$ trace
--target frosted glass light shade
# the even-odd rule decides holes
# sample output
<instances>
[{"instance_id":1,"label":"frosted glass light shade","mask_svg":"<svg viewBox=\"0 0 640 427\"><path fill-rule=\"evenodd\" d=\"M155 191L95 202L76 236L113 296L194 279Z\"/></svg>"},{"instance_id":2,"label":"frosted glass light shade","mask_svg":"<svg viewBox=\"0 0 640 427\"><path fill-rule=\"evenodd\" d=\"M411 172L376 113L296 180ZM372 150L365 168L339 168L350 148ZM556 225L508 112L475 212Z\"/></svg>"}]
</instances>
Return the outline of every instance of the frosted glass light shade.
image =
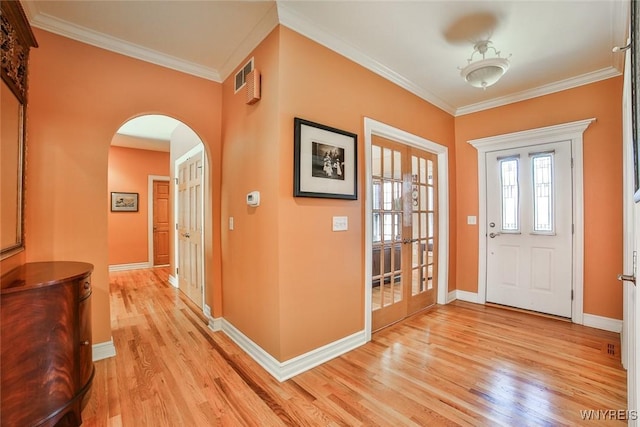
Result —
<instances>
[{"instance_id":1,"label":"frosted glass light shade","mask_svg":"<svg viewBox=\"0 0 640 427\"><path fill-rule=\"evenodd\" d=\"M462 77L471 85L483 89L496 83L506 72L509 67L509 61L505 58L487 58L471 63L461 70Z\"/></svg>"}]
</instances>

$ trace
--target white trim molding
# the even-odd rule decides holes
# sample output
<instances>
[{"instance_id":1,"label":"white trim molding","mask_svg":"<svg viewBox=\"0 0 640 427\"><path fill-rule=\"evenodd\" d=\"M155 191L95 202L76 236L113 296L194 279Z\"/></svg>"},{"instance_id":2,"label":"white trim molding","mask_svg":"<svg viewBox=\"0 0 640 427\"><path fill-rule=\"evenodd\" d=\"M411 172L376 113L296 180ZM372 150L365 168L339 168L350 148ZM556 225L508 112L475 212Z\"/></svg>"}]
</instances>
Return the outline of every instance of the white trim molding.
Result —
<instances>
[{"instance_id":1,"label":"white trim molding","mask_svg":"<svg viewBox=\"0 0 640 427\"><path fill-rule=\"evenodd\" d=\"M444 100L378 61L363 53L361 49L330 33L296 12L284 2L277 2L278 16L281 24L308 38L349 59L380 76L452 115L455 113L455 108Z\"/></svg>"},{"instance_id":2,"label":"white trim molding","mask_svg":"<svg viewBox=\"0 0 640 427\"><path fill-rule=\"evenodd\" d=\"M222 331L223 326L223 318L217 318L209 317L208 328L213 331L216 332Z\"/></svg>"},{"instance_id":3,"label":"white trim molding","mask_svg":"<svg viewBox=\"0 0 640 427\"><path fill-rule=\"evenodd\" d=\"M613 66L563 80L544 85L536 88L526 90L516 93L461 107L456 110L454 115L457 117L506 105L551 94L563 91L615 77L620 76L621 72Z\"/></svg>"},{"instance_id":4,"label":"white trim molding","mask_svg":"<svg viewBox=\"0 0 640 427\"><path fill-rule=\"evenodd\" d=\"M92 359L94 362L97 361L117 356L116 355L116 350L112 336L109 341L95 344L92 345Z\"/></svg>"},{"instance_id":5,"label":"white trim molding","mask_svg":"<svg viewBox=\"0 0 640 427\"><path fill-rule=\"evenodd\" d=\"M623 321L621 320L604 317L586 313L583 313L583 325L586 326L599 329L617 333L621 333Z\"/></svg>"},{"instance_id":6,"label":"white trim molding","mask_svg":"<svg viewBox=\"0 0 640 427\"><path fill-rule=\"evenodd\" d=\"M375 135L389 139L436 154L438 171L438 267L437 304L446 304L448 299L449 233L449 217L448 148L429 140L367 117L364 120L365 182L365 235L365 304L365 332L367 341L371 341L372 317L372 290L370 285L372 278L371 274L372 268L372 242L368 236L372 236L372 199L371 158L372 136Z\"/></svg>"},{"instance_id":7,"label":"white trim molding","mask_svg":"<svg viewBox=\"0 0 640 427\"><path fill-rule=\"evenodd\" d=\"M169 284L170 284L175 288L179 288L179 282L177 277L173 275L170 274L168 278Z\"/></svg>"},{"instance_id":8,"label":"white trim molding","mask_svg":"<svg viewBox=\"0 0 640 427\"><path fill-rule=\"evenodd\" d=\"M228 336L243 350L249 355L268 372L279 381L284 381L321 364L350 351L366 343L365 335L365 331L363 330L291 359L284 362L280 362L264 350L235 327L223 317L222 322L222 331Z\"/></svg>"},{"instance_id":9,"label":"white trim molding","mask_svg":"<svg viewBox=\"0 0 640 427\"><path fill-rule=\"evenodd\" d=\"M124 271L150 268L153 266L148 262L143 262L139 263L119 264L109 265L109 272Z\"/></svg>"},{"instance_id":10,"label":"white trim molding","mask_svg":"<svg viewBox=\"0 0 640 427\"><path fill-rule=\"evenodd\" d=\"M450 293L450 297L452 297L451 301L456 300L479 304L484 304L484 301L481 302L478 293L467 291L459 290L455 290Z\"/></svg>"},{"instance_id":11,"label":"white trim molding","mask_svg":"<svg viewBox=\"0 0 640 427\"><path fill-rule=\"evenodd\" d=\"M486 222L486 183L487 175L485 157L488 152L504 149L517 148L561 141L571 141L573 165L572 183L573 217L574 230L573 241L573 281L572 322L579 324L584 324L583 306L584 266L584 199L583 176L583 134L587 128L596 118L592 118L584 120L506 134L467 141L478 150L478 198L479 202L478 221L479 236L478 295L478 302L484 304L486 300L487 227Z\"/></svg>"}]
</instances>

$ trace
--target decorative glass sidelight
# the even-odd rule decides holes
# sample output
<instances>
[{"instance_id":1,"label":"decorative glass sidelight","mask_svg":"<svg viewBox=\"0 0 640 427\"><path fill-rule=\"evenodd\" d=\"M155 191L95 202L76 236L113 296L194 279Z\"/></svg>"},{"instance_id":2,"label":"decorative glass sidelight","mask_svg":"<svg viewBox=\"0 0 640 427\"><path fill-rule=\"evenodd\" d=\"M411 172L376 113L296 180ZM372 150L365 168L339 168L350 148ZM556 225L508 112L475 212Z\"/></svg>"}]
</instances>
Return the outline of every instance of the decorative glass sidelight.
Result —
<instances>
[{"instance_id":1,"label":"decorative glass sidelight","mask_svg":"<svg viewBox=\"0 0 640 427\"><path fill-rule=\"evenodd\" d=\"M553 164L553 153L547 153L532 156L533 188L534 222L533 227L534 232L543 233L554 233L554 202Z\"/></svg>"},{"instance_id":2,"label":"decorative glass sidelight","mask_svg":"<svg viewBox=\"0 0 640 427\"><path fill-rule=\"evenodd\" d=\"M502 217L502 231L511 232L518 232L520 227L519 214L519 187L518 180L519 158L507 158L500 160L501 203Z\"/></svg>"}]
</instances>

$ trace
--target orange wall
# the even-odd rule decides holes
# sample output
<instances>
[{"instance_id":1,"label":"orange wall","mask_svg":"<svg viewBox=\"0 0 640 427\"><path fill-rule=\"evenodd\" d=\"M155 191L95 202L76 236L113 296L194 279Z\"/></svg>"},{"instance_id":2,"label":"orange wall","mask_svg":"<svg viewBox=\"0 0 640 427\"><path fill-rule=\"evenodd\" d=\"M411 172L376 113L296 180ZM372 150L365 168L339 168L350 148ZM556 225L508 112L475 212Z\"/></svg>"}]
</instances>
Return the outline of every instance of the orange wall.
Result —
<instances>
[{"instance_id":1,"label":"orange wall","mask_svg":"<svg viewBox=\"0 0 640 427\"><path fill-rule=\"evenodd\" d=\"M149 199L152 195L148 194L148 175L169 176L169 152L162 152L111 146L109 150L108 193L110 202L110 192L131 192L139 194L138 207L138 212L108 212L108 219L109 265L140 263L149 262L148 245L148 207Z\"/></svg>"},{"instance_id":2,"label":"orange wall","mask_svg":"<svg viewBox=\"0 0 640 427\"><path fill-rule=\"evenodd\" d=\"M281 31L281 59L280 152L281 164L279 169L280 229L279 239L282 343L281 357L285 360L364 329L364 227L364 117L368 117L414 134L450 148L449 166L451 187L450 198L455 201L454 120L452 116L338 54L284 27ZM299 117L358 134L358 201L348 201L292 197L293 179L293 117ZM333 215L348 216L348 232L335 233L330 230ZM455 272L455 240L451 241L450 270ZM455 276L449 275L450 288L454 286ZM456 235L452 227L451 240Z\"/></svg>"},{"instance_id":3,"label":"orange wall","mask_svg":"<svg viewBox=\"0 0 640 427\"><path fill-rule=\"evenodd\" d=\"M456 258L458 262L457 283L458 289L477 293L478 277L478 226L466 225L467 215L478 215L477 151L466 141L474 139L591 118L598 119L584 132L584 217L585 223L584 282L584 312L609 318L622 319L622 288L615 278L622 269L622 90L622 76L561 92L481 112L457 117L455 122L457 167L458 173L457 201L458 211L454 226L457 230L458 241Z\"/></svg>"},{"instance_id":4,"label":"orange wall","mask_svg":"<svg viewBox=\"0 0 640 427\"><path fill-rule=\"evenodd\" d=\"M278 132L279 73L278 54L279 32L276 28L253 52L255 68L262 74L262 99L254 105L245 105L244 90L234 94L233 79L234 72L223 84L223 129L222 210L223 314L226 319L273 356L277 358L280 352L280 314L278 271L279 267L279 246L278 229L281 225L278 215L278 170L284 160L280 158ZM261 205L256 208L248 207L245 200L246 194L255 190L261 191ZM227 226L229 217L234 217L234 230L230 231Z\"/></svg>"},{"instance_id":5,"label":"orange wall","mask_svg":"<svg viewBox=\"0 0 640 427\"><path fill-rule=\"evenodd\" d=\"M26 261L55 260L79 260L94 264L92 307L93 319L93 338L95 343L109 341L111 334L108 283L108 189L107 176L110 142L120 125L137 115L153 113L175 117L194 129L201 137L207 149L213 171L220 168L220 135L221 85L213 82L181 73L90 46L34 28L39 45L30 56L30 101L27 126ZM220 286L219 268L208 280L209 286ZM220 188L219 175L213 174L212 189ZM214 257L220 257L219 240L214 245ZM213 228L214 242L220 231ZM220 195L215 189L214 198Z\"/></svg>"},{"instance_id":6,"label":"orange wall","mask_svg":"<svg viewBox=\"0 0 640 427\"><path fill-rule=\"evenodd\" d=\"M364 328L364 149L363 125L365 116L390 124L453 149L453 117L345 58L280 25L254 52L256 68L262 72L262 100L253 106L245 105L240 97L233 95L232 78L224 82L223 141L224 145L222 209L224 223L231 214L235 220L235 231L229 231L223 227L224 317L278 360L284 361L359 331ZM358 201L352 201L293 197L293 117L299 117L356 133L358 137ZM333 215L348 216L349 226L348 232L335 233L330 230ZM249 190L261 190L261 207L248 209L243 199ZM451 181L455 183L454 155L450 155Z\"/></svg>"},{"instance_id":7,"label":"orange wall","mask_svg":"<svg viewBox=\"0 0 640 427\"><path fill-rule=\"evenodd\" d=\"M207 301L216 317L222 316L281 362L362 330L364 317L364 117L369 117L449 147L450 215L450 264L449 289L477 290L477 228L466 225L466 215L477 215L477 154L466 140L591 117L599 119L585 132L585 219L587 223L585 258L585 313L621 318L621 288L612 283L621 265L621 174L611 173L621 169L621 79L612 79L585 87L456 118L356 64L284 27L278 27L254 51L256 68L262 71L262 100L251 106L244 104L242 94L233 95L232 76L221 85L102 50L36 29L39 46L31 56L26 212L27 252L2 263L3 268L21 257L27 261L74 259L94 263L93 329L95 343L110 340L108 277L108 169L110 140L120 125L134 116L151 113L165 114L183 121L203 139L210 163L212 198L212 242L207 254ZM297 116L358 134L358 201L293 198L293 118ZM349 231L341 233L330 232L333 215L348 216ZM244 195L254 189L262 192L261 207L249 208ZM235 230L228 230L228 217L234 216Z\"/></svg>"}]
</instances>

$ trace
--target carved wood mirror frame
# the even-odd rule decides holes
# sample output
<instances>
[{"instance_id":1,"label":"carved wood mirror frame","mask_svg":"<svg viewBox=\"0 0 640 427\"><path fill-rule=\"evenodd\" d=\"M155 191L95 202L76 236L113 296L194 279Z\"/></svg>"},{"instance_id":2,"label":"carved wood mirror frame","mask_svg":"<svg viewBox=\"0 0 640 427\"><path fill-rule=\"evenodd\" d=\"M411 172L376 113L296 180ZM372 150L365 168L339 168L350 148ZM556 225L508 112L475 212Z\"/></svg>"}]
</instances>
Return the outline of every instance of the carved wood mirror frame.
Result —
<instances>
[{"instance_id":1,"label":"carved wood mirror frame","mask_svg":"<svg viewBox=\"0 0 640 427\"><path fill-rule=\"evenodd\" d=\"M4 259L24 249L24 180L26 147L25 143L27 92L27 72L29 49L38 45L19 1L0 1L0 13L1 74L2 78L0 130L1 134L0 155L1 186L0 191L0 259Z\"/></svg>"}]
</instances>

